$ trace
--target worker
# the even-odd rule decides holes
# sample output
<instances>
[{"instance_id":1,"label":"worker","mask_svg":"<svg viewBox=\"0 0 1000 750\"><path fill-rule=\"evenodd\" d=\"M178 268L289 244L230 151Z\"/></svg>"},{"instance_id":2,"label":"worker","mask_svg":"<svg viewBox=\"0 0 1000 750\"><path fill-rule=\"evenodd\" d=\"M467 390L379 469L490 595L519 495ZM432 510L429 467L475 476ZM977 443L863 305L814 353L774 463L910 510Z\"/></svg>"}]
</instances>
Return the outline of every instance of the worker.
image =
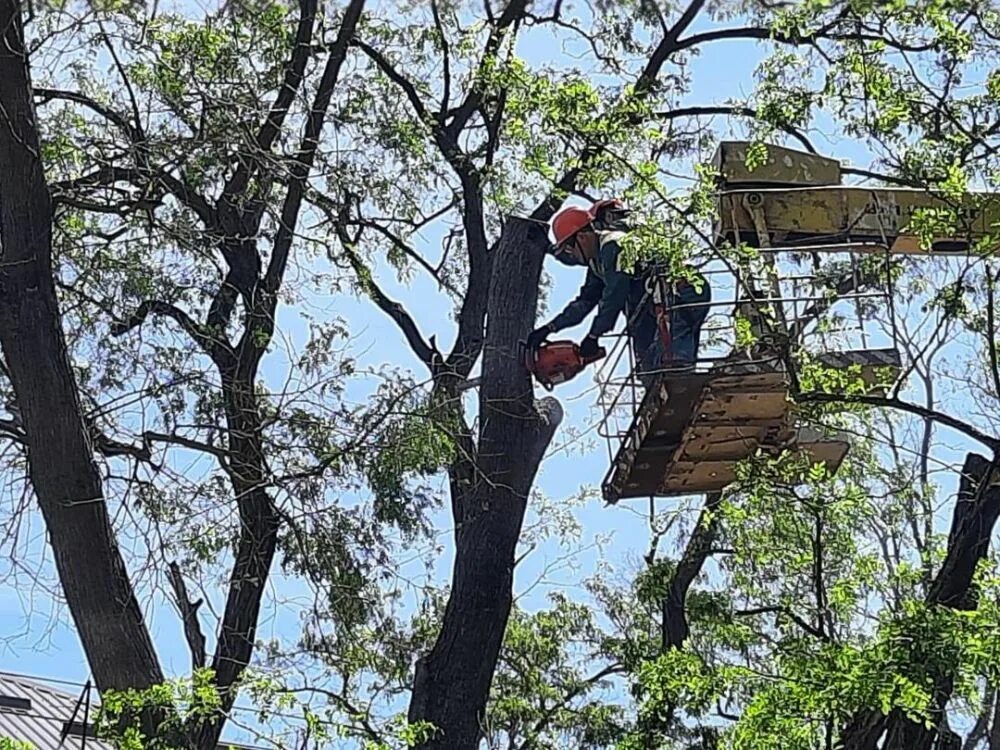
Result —
<instances>
[{"instance_id":1,"label":"worker","mask_svg":"<svg viewBox=\"0 0 1000 750\"><path fill-rule=\"evenodd\" d=\"M645 273L629 273L622 269L620 241L628 230L626 221L628 213L620 201L613 199L595 202L589 209L573 206L565 208L553 216L552 229L555 240L552 251L556 259L567 265L588 266L586 279L577 297L550 322L531 332L526 342L531 349L537 349L550 334L579 324L597 306L597 313L587 335L579 345L581 358L595 357L599 348L598 338L613 329L620 313L626 312L627 325L640 375L662 369L666 352L660 336L652 297L647 291ZM696 359L702 325L707 315L710 299L710 288L703 276L694 281L678 278L672 285L668 301L670 308L670 335L669 368L674 369L691 369ZM648 383L651 376L641 378Z\"/></svg>"}]
</instances>

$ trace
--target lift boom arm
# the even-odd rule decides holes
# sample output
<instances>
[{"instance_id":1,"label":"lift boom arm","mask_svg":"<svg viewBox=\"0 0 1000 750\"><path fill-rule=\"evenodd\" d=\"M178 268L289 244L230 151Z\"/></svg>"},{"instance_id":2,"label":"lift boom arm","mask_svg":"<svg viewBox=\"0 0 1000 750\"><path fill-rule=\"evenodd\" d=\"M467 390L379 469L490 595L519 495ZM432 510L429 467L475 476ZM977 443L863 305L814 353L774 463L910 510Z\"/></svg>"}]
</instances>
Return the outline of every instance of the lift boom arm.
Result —
<instances>
[{"instance_id":1,"label":"lift boom arm","mask_svg":"<svg viewBox=\"0 0 1000 750\"><path fill-rule=\"evenodd\" d=\"M847 246L856 251L886 251L902 254L983 255L1000 250L1000 194L975 192L954 200L940 193L911 188L841 186L841 166L830 158L769 145L767 162L751 170L746 166L747 143L725 142L719 146L714 163L720 176L721 188L717 200L716 236L720 239L758 245L758 237L751 210L761 209L771 235L770 241L773 248L790 250L806 246L812 251L841 251Z\"/></svg>"}]
</instances>

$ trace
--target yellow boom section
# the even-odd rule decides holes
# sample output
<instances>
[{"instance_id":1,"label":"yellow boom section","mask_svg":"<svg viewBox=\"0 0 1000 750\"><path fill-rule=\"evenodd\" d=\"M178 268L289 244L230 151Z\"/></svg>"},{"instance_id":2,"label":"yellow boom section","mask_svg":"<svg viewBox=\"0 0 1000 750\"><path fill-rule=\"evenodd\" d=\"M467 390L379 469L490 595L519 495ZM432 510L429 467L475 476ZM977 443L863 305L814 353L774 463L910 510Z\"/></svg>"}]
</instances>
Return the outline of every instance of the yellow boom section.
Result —
<instances>
[{"instance_id":1,"label":"yellow boom section","mask_svg":"<svg viewBox=\"0 0 1000 750\"><path fill-rule=\"evenodd\" d=\"M722 143L713 161L721 179L717 202L716 237L734 242L760 245L760 232L765 229L773 249L791 249L807 245L812 251L841 251L846 245L857 251L885 251L902 254L983 255L1000 250L1000 195L989 193L967 193L956 201L926 190L907 188L871 188L839 185L840 169L833 160L785 148L768 146L768 162L750 171L745 164L747 143Z\"/></svg>"}]
</instances>

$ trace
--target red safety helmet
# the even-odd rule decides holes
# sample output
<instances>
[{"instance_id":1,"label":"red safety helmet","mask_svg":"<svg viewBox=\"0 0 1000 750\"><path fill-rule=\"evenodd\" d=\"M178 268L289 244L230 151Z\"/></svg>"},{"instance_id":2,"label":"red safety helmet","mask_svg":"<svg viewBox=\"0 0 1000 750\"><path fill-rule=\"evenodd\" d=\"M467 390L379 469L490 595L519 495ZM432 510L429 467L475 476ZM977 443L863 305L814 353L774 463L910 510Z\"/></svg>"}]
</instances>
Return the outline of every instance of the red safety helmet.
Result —
<instances>
[{"instance_id":1,"label":"red safety helmet","mask_svg":"<svg viewBox=\"0 0 1000 750\"><path fill-rule=\"evenodd\" d=\"M555 240L555 245L559 246L571 239L575 234L589 226L593 219L590 210L575 206L571 206L559 211L552 219L552 229Z\"/></svg>"},{"instance_id":2,"label":"red safety helmet","mask_svg":"<svg viewBox=\"0 0 1000 750\"><path fill-rule=\"evenodd\" d=\"M623 202L618 199L604 199L596 202L587 209L575 206L566 207L557 213L552 220L552 229L557 247L568 241L576 234L589 226L604 208L612 207L624 213L625 209Z\"/></svg>"}]
</instances>

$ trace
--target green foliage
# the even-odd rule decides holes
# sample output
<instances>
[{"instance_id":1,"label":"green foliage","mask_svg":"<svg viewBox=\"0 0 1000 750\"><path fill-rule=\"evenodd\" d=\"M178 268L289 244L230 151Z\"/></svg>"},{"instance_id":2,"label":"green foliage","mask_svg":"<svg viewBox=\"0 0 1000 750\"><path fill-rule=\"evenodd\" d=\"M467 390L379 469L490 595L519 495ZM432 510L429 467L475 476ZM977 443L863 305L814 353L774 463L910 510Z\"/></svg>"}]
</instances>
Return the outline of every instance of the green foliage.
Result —
<instances>
[{"instance_id":1,"label":"green foliage","mask_svg":"<svg viewBox=\"0 0 1000 750\"><path fill-rule=\"evenodd\" d=\"M416 530L414 510L425 504L430 498L421 501L419 489L413 490L407 483L411 476L431 477L448 465L455 456L455 443L451 435L455 426L441 420L442 411L431 411L429 403L412 403L397 419L390 419L380 432L371 453L358 457L374 495L376 517L381 521L390 522L411 529Z\"/></svg>"},{"instance_id":2,"label":"green foliage","mask_svg":"<svg viewBox=\"0 0 1000 750\"><path fill-rule=\"evenodd\" d=\"M220 696L214 682L214 675L211 669L195 669L189 679L171 680L144 690L104 691L101 697L101 707L96 726L97 735L126 750L171 750L187 747L186 735L216 717L222 706ZM155 727L153 734L148 736L141 727L152 723Z\"/></svg>"},{"instance_id":3,"label":"green foliage","mask_svg":"<svg viewBox=\"0 0 1000 750\"><path fill-rule=\"evenodd\" d=\"M616 665L602 666L601 634L592 608L573 602L562 594L550 596L550 607L531 614L515 608L507 628L500 665L494 679L487 725L492 727L494 736L516 737L528 747L558 747L603 748L621 732L624 717L620 708L607 704L613 677L620 670Z\"/></svg>"}]
</instances>

